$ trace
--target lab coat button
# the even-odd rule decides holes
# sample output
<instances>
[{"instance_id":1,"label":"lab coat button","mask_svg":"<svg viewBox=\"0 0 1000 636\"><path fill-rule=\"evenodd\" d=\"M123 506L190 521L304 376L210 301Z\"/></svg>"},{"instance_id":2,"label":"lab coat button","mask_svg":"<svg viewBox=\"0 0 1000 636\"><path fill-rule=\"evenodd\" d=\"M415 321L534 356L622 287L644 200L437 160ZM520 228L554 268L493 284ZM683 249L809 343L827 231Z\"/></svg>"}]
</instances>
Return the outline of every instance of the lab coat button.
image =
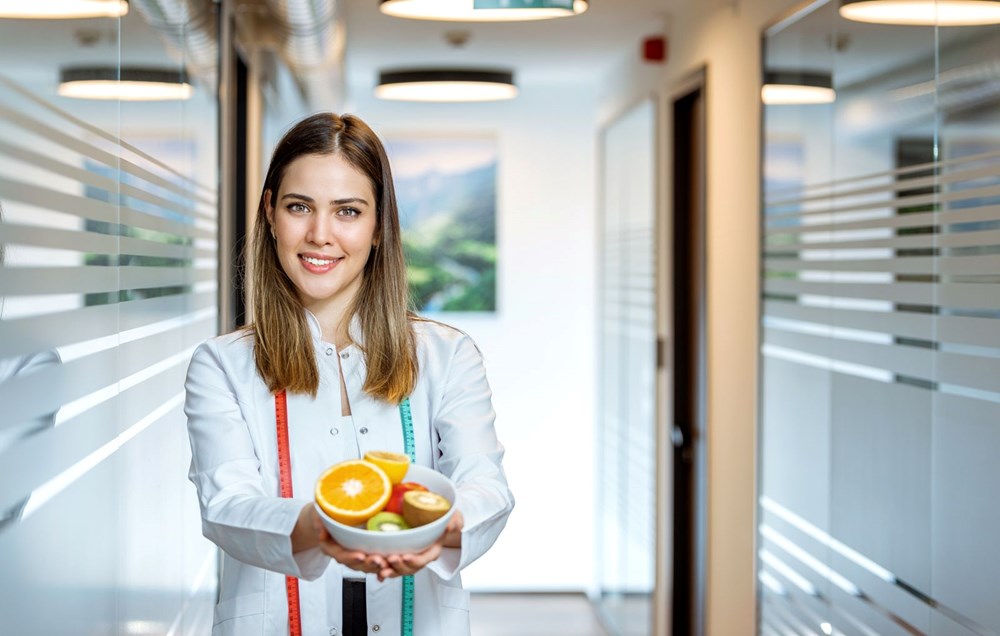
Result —
<instances>
[{"instance_id":1,"label":"lab coat button","mask_svg":"<svg viewBox=\"0 0 1000 636\"><path fill-rule=\"evenodd\" d=\"M327 348L325 351L326 355L329 356L333 355L334 351L333 348Z\"/></svg>"},{"instance_id":2,"label":"lab coat button","mask_svg":"<svg viewBox=\"0 0 1000 636\"><path fill-rule=\"evenodd\" d=\"M372 631L375 632L379 632L380 630L380 625L376 624L372 626Z\"/></svg>"},{"instance_id":3,"label":"lab coat button","mask_svg":"<svg viewBox=\"0 0 1000 636\"><path fill-rule=\"evenodd\" d=\"M342 359L346 359L349 358L349 352L345 352L347 351L343 352L340 355Z\"/></svg>"},{"instance_id":4,"label":"lab coat button","mask_svg":"<svg viewBox=\"0 0 1000 636\"><path fill-rule=\"evenodd\" d=\"M337 634L337 629L335 628L330 628L329 633L330 636L336 636Z\"/></svg>"},{"instance_id":5,"label":"lab coat button","mask_svg":"<svg viewBox=\"0 0 1000 636\"><path fill-rule=\"evenodd\" d=\"M335 427L330 429L330 433L333 437L334 436L338 435L339 431L339 429Z\"/></svg>"},{"instance_id":6,"label":"lab coat button","mask_svg":"<svg viewBox=\"0 0 1000 636\"><path fill-rule=\"evenodd\" d=\"M359 433L363 435L367 434L368 430L367 427L362 427L359 431Z\"/></svg>"}]
</instances>

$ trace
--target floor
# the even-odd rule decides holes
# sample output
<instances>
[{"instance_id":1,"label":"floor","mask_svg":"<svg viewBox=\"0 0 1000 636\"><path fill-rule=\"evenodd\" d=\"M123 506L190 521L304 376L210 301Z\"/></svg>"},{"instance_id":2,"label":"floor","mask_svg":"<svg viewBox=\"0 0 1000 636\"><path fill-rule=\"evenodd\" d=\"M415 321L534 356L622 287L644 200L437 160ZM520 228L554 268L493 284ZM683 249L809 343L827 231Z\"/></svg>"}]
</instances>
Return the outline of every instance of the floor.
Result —
<instances>
[{"instance_id":1,"label":"floor","mask_svg":"<svg viewBox=\"0 0 1000 636\"><path fill-rule=\"evenodd\" d=\"M584 594L518 594L514 593L492 594L474 593L472 597L471 608L472 636L608 636L608 632L603 628L591 604Z\"/></svg>"}]
</instances>

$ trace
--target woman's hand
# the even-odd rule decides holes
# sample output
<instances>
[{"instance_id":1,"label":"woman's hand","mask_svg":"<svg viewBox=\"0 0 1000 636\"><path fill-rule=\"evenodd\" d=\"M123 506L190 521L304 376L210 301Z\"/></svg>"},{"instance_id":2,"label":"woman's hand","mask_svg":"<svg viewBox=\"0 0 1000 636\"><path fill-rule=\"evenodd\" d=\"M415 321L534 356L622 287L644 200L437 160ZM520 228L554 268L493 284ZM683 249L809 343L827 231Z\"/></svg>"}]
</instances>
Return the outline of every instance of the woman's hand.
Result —
<instances>
[{"instance_id":1,"label":"woman's hand","mask_svg":"<svg viewBox=\"0 0 1000 636\"><path fill-rule=\"evenodd\" d=\"M443 533L436 542L421 552L408 554L396 554L385 556L386 565L376 573L380 582L393 577L412 575L439 557L445 547L461 547L461 532L464 525L464 519L460 511L456 509Z\"/></svg>"},{"instance_id":2,"label":"woman's hand","mask_svg":"<svg viewBox=\"0 0 1000 636\"><path fill-rule=\"evenodd\" d=\"M366 573L377 574L387 567L385 557L375 554L369 554L356 550L348 550L335 541L326 530L312 506L311 520L318 545L323 552L339 563L349 568Z\"/></svg>"}]
</instances>

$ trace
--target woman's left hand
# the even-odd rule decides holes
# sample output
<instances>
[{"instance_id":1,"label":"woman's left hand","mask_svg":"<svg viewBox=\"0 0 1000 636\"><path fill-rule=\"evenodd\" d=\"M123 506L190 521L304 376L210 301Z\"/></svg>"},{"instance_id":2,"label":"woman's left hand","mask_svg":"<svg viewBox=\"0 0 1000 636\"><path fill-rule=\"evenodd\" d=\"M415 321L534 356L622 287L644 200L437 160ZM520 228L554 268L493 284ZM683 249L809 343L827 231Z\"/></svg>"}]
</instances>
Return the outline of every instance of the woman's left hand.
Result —
<instances>
[{"instance_id":1,"label":"woman's left hand","mask_svg":"<svg viewBox=\"0 0 1000 636\"><path fill-rule=\"evenodd\" d=\"M380 582L387 579L401 576L412 575L439 557L445 547L461 547L461 532L464 526L464 519L460 511L456 509L443 533L436 542L424 550L418 553L388 555L385 559L388 564L376 573Z\"/></svg>"}]
</instances>

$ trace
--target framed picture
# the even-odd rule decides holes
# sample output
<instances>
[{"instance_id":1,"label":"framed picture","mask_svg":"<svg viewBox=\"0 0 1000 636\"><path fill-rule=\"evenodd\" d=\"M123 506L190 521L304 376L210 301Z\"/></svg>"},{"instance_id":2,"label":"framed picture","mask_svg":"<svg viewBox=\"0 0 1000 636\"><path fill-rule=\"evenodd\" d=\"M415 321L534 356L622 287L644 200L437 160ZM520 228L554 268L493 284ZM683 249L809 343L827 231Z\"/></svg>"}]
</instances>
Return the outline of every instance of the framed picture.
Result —
<instances>
[{"instance_id":1,"label":"framed picture","mask_svg":"<svg viewBox=\"0 0 1000 636\"><path fill-rule=\"evenodd\" d=\"M393 137L386 142L394 175L410 291L417 311L423 313L446 312L492 312L496 310L496 196L497 148L493 138L467 138Z\"/></svg>"}]
</instances>

